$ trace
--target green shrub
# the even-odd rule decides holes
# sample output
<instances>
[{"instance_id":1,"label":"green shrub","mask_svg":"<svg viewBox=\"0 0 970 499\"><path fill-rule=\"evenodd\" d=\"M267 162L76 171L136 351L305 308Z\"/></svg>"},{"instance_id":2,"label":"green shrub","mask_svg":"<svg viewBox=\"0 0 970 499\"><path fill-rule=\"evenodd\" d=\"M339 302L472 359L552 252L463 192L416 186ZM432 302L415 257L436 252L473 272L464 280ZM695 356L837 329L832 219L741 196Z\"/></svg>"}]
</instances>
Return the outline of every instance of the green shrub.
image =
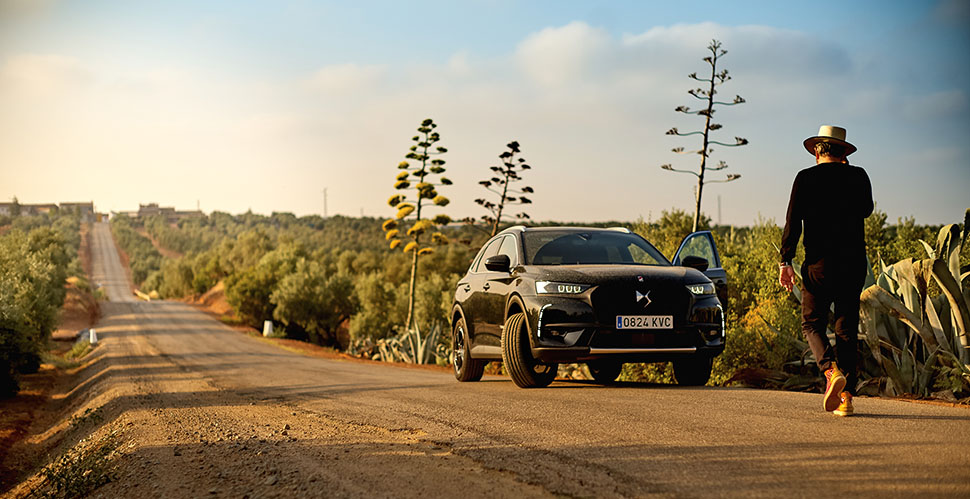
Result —
<instances>
[{"instance_id":1,"label":"green shrub","mask_svg":"<svg viewBox=\"0 0 970 499\"><path fill-rule=\"evenodd\" d=\"M321 345L337 345L337 328L352 315L356 308L354 297L352 280L345 274L328 275L319 263L300 258L297 262L294 269L279 280L270 297L270 301L274 306L273 317L287 327L287 335Z\"/></svg>"},{"instance_id":2,"label":"green shrub","mask_svg":"<svg viewBox=\"0 0 970 499\"><path fill-rule=\"evenodd\" d=\"M17 221L27 218L29 222L14 224L32 229L28 233L15 229L0 237L0 396L13 396L18 390L18 374L36 372L46 351L50 335L57 325L59 311L66 293L64 288L70 264L75 258L70 245L73 239L71 231L78 224L64 223L59 225L59 230L37 225L37 221L51 222L51 217L18 217Z\"/></svg>"},{"instance_id":3,"label":"green shrub","mask_svg":"<svg viewBox=\"0 0 970 499\"><path fill-rule=\"evenodd\" d=\"M123 214L110 219L111 229L115 239L129 258L129 265L135 285L141 286L151 273L160 269L162 261L162 256L152 244L150 240L137 232L132 226L133 222Z\"/></svg>"}]
</instances>

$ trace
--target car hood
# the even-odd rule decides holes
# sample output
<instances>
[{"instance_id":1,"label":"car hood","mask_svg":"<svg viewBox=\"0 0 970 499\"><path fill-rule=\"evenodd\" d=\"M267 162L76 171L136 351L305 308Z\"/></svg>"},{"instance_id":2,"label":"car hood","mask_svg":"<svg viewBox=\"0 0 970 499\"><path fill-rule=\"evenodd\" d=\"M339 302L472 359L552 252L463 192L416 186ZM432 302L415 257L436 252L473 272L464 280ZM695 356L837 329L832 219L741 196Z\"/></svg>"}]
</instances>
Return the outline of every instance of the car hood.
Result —
<instances>
[{"instance_id":1,"label":"car hood","mask_svg":"<svg viewBox=\"0 0 970 499\"><path fill-rule=\"evenodd\" d=\"M534 277L538 281L550 281L583 284L602 284L608 282L624 281L641 276L646 280L656 283L681 283L688 284L709 282L708 278L701 272L693 268L677 266L614 265L564 265L524 266L525 272Z\"/></svg>"}]
</instances>

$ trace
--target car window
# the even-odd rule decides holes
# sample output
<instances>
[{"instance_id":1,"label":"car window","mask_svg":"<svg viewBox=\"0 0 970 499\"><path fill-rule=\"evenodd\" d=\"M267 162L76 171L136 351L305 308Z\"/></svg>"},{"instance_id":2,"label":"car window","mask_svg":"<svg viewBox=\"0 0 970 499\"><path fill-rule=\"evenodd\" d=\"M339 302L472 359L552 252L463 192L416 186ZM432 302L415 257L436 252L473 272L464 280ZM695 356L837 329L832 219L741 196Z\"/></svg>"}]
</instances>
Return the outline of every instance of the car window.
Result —
<instances>
[{"instance_id":1,"label":"car window","mask_svg":"<svg viewBox=\"0 0 970 499\"><path fill-rule=\"evenodd\" d=\"M659 261L658 257L644 249L634 244L630 244L627 249L629 250L631 257L635 263L649 265L662 265L667 263Z\"/></svg>"},{"instance_id":2,"label":"car window","mask_svg":"<svg viewBox=\"0 0 970 499\"><path fill-rule=\"evenodd\" d=\"M486 271L484 262L488 258L497 254L505 238L501 237L502 238L497 238L489 243L482 252L475 264L475 268L474 272L482 272Z\"/></svg>"},{"instance_id":3,"label":"car window","mask_svg":"<svg viewBox=\"0 0 970 499\"><path fill-rule=\"evenodd\" d=\"M543 231L525 232L524 237L524 247L526 260L530 265L607 264L670 265L666 258L648 242L636 234L608 231L572 231Z\"/></svg>"},{"instance_id":4,"label":"car window","mask_svg":"<svg viewBox=\"0 0 970 499\"><path fill-rule=\"evenodd\" d=\"M687 256L694 256L703 258L707 260L710 267L719 267L719 263L716 258L712 240L706 233L698 233L690 236L683 244L678 256L681 261Z\"/></svg>"},{"instance_id":5,"label":"car window","mask_svg":"<svg viewBox=\"0 0 970 499\"><path fill-rule=\"evenodd\" d=\"M515 245L516 238L513 236L506 236L503 241L499 250L497 254L502 255L507 255L511 261L510 267L514 267L518 261Z\"/></svg>"}]
</instances>

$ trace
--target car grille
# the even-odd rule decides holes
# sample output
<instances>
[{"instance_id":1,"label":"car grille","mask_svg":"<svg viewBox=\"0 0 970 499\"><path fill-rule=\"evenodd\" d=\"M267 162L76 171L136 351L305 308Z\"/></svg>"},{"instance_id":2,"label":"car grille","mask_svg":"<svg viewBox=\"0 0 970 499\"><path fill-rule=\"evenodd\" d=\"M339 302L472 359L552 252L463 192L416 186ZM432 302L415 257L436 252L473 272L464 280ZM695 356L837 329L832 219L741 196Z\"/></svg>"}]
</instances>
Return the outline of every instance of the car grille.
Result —
<instances>
[{"instance_id":1,"label":"car grille","mask_svg":"<svg viewBox=\"0 0 970 499\"><path fill-rule=\"evenodd\" d=\"M598 286L591 295L591 302L598 322L603 325L616 324L616 315L672 315L674 328L683 327L687 321L686 317L691 299L690 294L686 287L678 283L674 284L645 282L645 283L634 282L627 283L608 283ZM644 306L645 300L637 301L637 291L646 295L649 291L650 305Z\"/></svg>"}]
</instances>

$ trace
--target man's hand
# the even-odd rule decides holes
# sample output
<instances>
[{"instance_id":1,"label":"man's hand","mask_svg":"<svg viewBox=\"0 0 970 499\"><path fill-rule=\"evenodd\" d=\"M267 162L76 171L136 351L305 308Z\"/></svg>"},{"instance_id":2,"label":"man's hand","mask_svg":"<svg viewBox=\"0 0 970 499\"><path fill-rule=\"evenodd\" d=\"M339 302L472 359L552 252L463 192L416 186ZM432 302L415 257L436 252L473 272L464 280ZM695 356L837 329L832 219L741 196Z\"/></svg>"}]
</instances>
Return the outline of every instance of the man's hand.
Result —
<instances>
[{"instance_id":1,"label":"man's hand","mask_svg":"<svg viewBox=\"0 0 970 499\"><path fill-rule=\"evenodd\" d=\"M780 268L779 282L787 291L791 292L793 288L794 280L794 272L793 268L789 265L781 265Z\"/></svg>"}]
</instances>

